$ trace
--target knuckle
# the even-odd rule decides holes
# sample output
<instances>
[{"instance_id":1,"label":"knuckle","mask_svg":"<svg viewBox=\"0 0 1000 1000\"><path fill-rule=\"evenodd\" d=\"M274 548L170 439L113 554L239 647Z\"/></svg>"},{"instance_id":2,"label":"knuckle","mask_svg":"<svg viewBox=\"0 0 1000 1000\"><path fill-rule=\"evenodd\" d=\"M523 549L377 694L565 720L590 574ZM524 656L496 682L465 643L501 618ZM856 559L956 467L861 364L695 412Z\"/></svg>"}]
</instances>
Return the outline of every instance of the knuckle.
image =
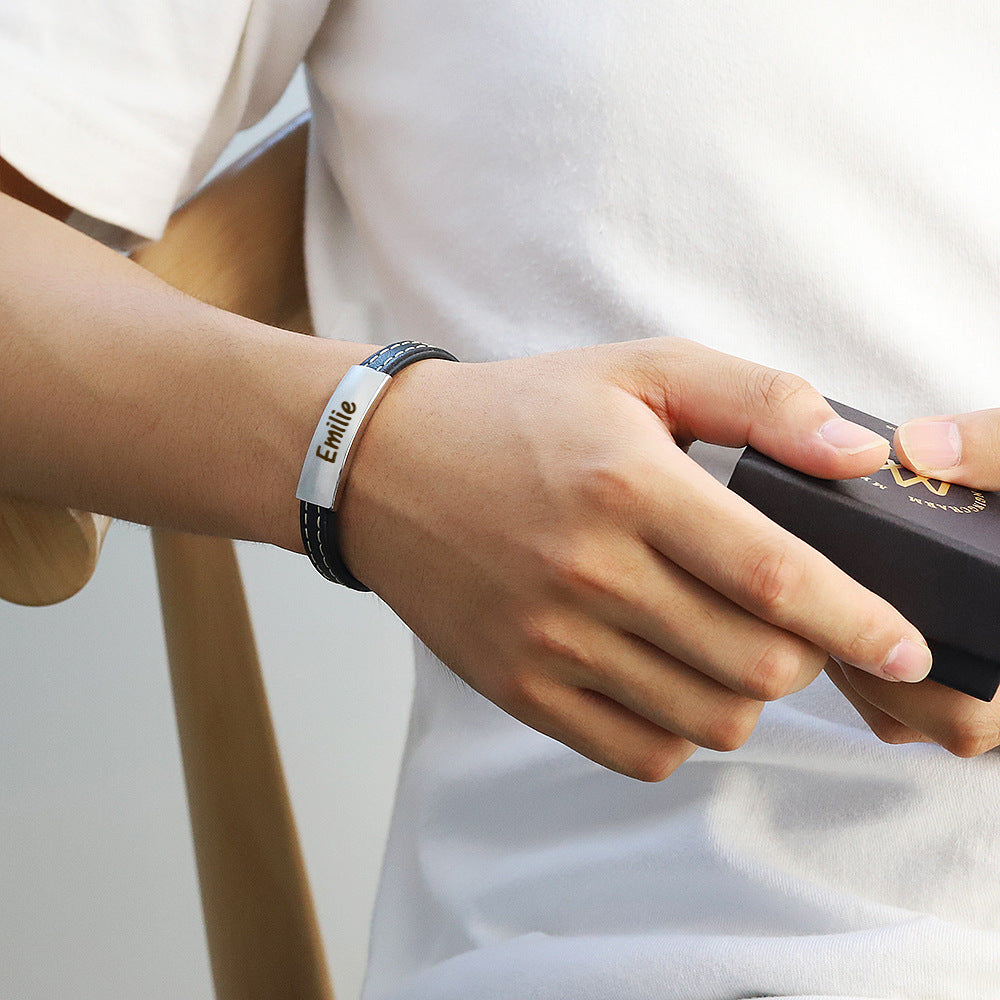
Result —
<instances>
[{"instance_id":1,"label":"knuckle","mask_svg":"<svg viewBox=\"0 0 1000 1000\"><path fill-rule=\"evenodd\" d=\"M953 477L953 481L977 489L1000 490L1000 408L973 413L962 420L962 460Z\"/></svg>"},{"instance_id":2,"label":"knuckle","mask_svg":"<svg viewBox=\"0 0 1000 1000\"><path fill-rule=\"evenodd\" d=\"M724 752L732 752L743 746L749 738L755 727L762 709L762 703L740 698L735 704L731 703L727 705L724 711L717 712L707 721L701 744L709 749Z\"/></svg>"},{"instance_id":3,"label":"knuckle","mask_svg":"<svg viewBox=\"0 0 1000 1000\"><path fill-rule=\"evenodd\" d=\"M565 741L562 705L565 693L558 681L532 665L526 665L511 672L505 677L497 697L487 696L512 716L531 728Z\"/></svg>"},{"instance_id":4,"label":"knuckle","mask_svg":"<svg viewBox=\"0 0 1000 1000\"><path fill-rule=\"evenodd\" d=\"M755 371L748 384L748 390L751 397L750 402L755 408L761 407L770 414L777 414L792 401L803 393L815 393L813 387L804 379L799 376L776 369L760 368Z\"/></svg>"},{"instance_id":5,"label":"knuckle","mask_svg":"<svg viewBox=\"0 0 1000 1000\"><path fill-rule=\"evenodd\" d=\"M802 667L802 662L798 652L787 643L779 639L767 646L752 662L745 680L747 689L751 696L762 701L773 701L797 689Z\"/></svg>"},{"instance_id":6,"label":"knuckle","mask_svg":"<svg viewBox=\"0 0 1000 1000\"><path fill-rule=\"evenodd\" d=\"M997 719L976 712L953 727L942 741L943 747L956 756L963 758L975 757L995 748L1000 742L1000 726Z\"/></svg>"},{"instance_id":7,"label":"knuckle","mask_svg":"<svg viewBox=\"0 0 1000 1000\"><path fill-rule=\"evenodd\" d=\"M588 467L582 481L582 488L588 500L599 509L615 514L637 510L642 505L643 485L641 471L628 455L602 459Z\"/></svg>"},{"instance_id":8,"label":"knuckle","mask_svg":"<svg viewBox=\"0 0 1000 1000\"><path fill-rule=\"evenodd\" d=\"M1000 460L1000 408L988 412L989 419L983 420L983 441L981 446L975 450L975 457L986 465L995 466Z\"/></svg>"},{"instance_id":9,"label":"knuckle","mask_svg":"<svg viewBox=\"0 0 1000 1000\"><path fill-rule=\"evenodd\" d=\"M839 658L850 664L859 665L880 665L885 662L897 640L895 636L887 636L883 621L873 612L862 613L855 625L855 630L846 641Z\"/></svg>"},{"instance_id":10,"label":"knuckle","mask_svg":"<svg viewBox=\"0 0 1000 1000\"><path fill-rule=\"evenodd\" d=\"M991 468L995 470L1000 463L1000 420L992 427L992 438L990 443L988 456ZM993 471L990 481L986 484L994 489L998 488L992 484L998 482L998 473Z\"/></svg>"},{"instance_id":11,"label":"knuckle","mask_svg":"<svg viewBox=\"0 0 1000 1000\"><path fill-rule=\"evenodd\" d=\"M647 748L642 754L632 758L621 767L615 769L628 776L647 783L653 783L662 781L671 775L681 762L678 756L676 748L671 741L665 741L651 748Z\"/></svg>"},{"instance_id":12,"label":"knuckle","mask_svg":"<svg viewBox=\"0 0 1000 1000\"><path fill-rule=\"evenodd\" d=\"M743 570L746 591L754 609L760 611L765 618L780 619L792 601L801 584L804 572L801 560L794 555L789 546L769 544L764 548L756 548L746 558Z\"/></svg>"},{"instance_id":13,"label":"knuckle","mask_svg":"<svg viewBox=\"0 0 1000 1000\"><path fill-rule=\"evenodd\" d=\"M577 543L562 550L549 552L545 558L545 572L558 590L569 594L608 598L616 595L619 585L619 577L612 571L612 561L598 557L592 545Z\"/></svg>"},{"instance_id":14,"label":"knuckle","mask_svg":"<svg viewBox=\"0 0 1000 1000\"><path fill-rule=\"evenodd\" d=\"M869 726L874 734L881 742L891 745L900 745L914 742L916 738L912 730L903 724L891 718L870 721Z\"/></svg>"},{"instance_id":15,"label":"knuckle","mask_svg":"<svg viewBox=\"0 0 1000 1000\"><path fill-rule=\"evenodd\" d=\"M579 680L585 680L600 673L600 647L588 641L578 626L556 614L527 615L521 624L523 656L529 673L528 682L532 684L540 669L551 675L571 676Z\"/></svg>"},{"instance_id":16,"label":"knuckle","mask_svg":"<svg viewBox=\"0 0 1000 1000\"><path fill-rule=\"evenodd\" d=\"M529 661L541 657L546 658L561 658L572 655L574 648L566 629L559 621L556 615L544 612L527 612L520 621L520 630Z\"/></svg>"},{"instance_id":17,"label":"knuckle","mask_svg":"<svg viewBox=\"0 0 1000 1000\"><path fill-rule=\"evenodd\" d=\"M536 711L544 708L547 702L545 690L546 686L538 673L527 668L517 668L508 672L505 679L506 701L516 709L523 711L529 709Z\"/></svg>"}]
</instances>

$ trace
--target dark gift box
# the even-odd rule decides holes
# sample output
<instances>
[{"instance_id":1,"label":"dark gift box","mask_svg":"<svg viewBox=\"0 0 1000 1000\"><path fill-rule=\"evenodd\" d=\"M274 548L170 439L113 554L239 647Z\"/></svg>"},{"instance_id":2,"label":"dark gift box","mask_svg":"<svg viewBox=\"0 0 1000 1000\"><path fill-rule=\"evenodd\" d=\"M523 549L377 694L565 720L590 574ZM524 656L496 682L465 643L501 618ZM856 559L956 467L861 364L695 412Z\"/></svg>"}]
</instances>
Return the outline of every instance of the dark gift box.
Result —
<instances>
[{"instance_id":1,"label":"dark gift box","mask_svg":"<svg viewBox=\"0 0 1000 1000\"><path fill-rule=\"evenodd\" d=\"M728 485L773 520L816 548L863 585L887 599L923 633L933 653L932 680L990 702L1000 685L1000 632L997 609L1000 598L1000 493L987 493L918 476L901 465L893 452L881 470L870 476L844 481L827 481L800 474L747 447ZM831 400L836 412L891 439L895 426Z\"/></svg>"}]
</instances>

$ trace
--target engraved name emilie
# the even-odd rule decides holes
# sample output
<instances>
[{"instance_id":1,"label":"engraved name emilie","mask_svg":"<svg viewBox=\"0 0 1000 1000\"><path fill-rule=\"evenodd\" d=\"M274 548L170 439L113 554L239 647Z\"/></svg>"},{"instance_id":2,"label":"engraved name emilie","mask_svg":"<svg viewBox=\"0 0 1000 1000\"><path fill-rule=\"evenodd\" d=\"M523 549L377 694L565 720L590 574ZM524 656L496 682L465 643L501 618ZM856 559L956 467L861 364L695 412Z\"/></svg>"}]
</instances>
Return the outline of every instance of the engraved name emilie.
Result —
<instances>
[{"instance_id":1,"label":"engraved name emilie","mask_svg":"<svg viewBox=\"0 0 1000 1000\"><path fill-rule=\"evenodd\" d=\"M325 421L328 428L325 441L317 447L315 454L319 458L334 464L337 460L338 448L357 408L357 404L350 401L342 401L339 408L332 411Z\"/></svg>"}]
</instances>

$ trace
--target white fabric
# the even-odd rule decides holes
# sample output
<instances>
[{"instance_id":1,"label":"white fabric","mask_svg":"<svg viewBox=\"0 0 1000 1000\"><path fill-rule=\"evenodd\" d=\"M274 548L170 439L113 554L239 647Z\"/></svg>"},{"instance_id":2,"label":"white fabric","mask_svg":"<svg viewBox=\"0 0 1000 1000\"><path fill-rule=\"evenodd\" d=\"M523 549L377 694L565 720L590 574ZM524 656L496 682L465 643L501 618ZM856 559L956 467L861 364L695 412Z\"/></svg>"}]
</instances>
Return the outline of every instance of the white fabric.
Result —
<instances>
[{"instance_id":1,"label":"white fabric","mask_svg":"<svg viewBox=\"0 0 1000 1000\"><path fill-rule=\"evenodd\" d=\"M310 283L318 328L340 334L361 316L384 316L378 340L406 334L478 360L643 335L680 335L804 374L827 394L890 419L997 405L1000 367L1000 187L996 180L1000 131L1000 18L986 2L652 0L615 5L591 0L503 0L483 6L448 0L358 0L332 6L308 54L316 119L308 214ZM753 997L984 1000L1000 993L1000 755L962 761L933 746L885 747L825 680L768 707L748 745L731 755L700 751L667 782L649 787L609 773L522 726L457 682L428 652L419 650L414 710L375 920L365 1000L484 1000L488 998L722 1000ZM174 196L204 143L192 123L166 177L145 178L109 220L152 233L162 199ZM37 167L37 179L69 197L55 137L32 135L33 97L12 110L0 104L0 138ZM107 165L121 129L88 99L73 110ZM11 17L0 11L0 82L9 79ZM194 103L210 107L230 71L219 66ZM174 134L174 104L142 89ZM144 16L165 18L177 4L143 3ZM239 15L213 41L236 38ZM167 36L187 38L182 17ZM100 216L95 198L76 206Z\"/></svg>"},{"instance_id":2,"label":"white fabric","mask_svg":"<svg viewBox=\"0 0 1000 1000\"><path fill-rule=\"evenodd\" d=\"M94 3L46 3L39 0L4 0L0 5L0 153L32 180L83 213L146 238L158 238L174 205L193 189L222 152L234 132L255 122L277 101L292 76L326 8L326 0L287 0L281 4L239 0L148 2L105 0Z\"/></svg>"},{"instance_id":3,"label":"white fabric","mask_svg":"<svg viewBox=\"0 0 1000 1000\"><path fill-rule=\"evenodd\" d=\"M678 0L615 4L592 0L471 4L409 0L357 0L329 18L310 56L321 150L349 206L390 317L387 335L416 336L476 360L642 335L677 334L801 373L832 397L892 419L1000 404L1000 187L998 180L1000 16L982 3ZM608 773L524 728L460 685L426 652L419 652L414 712L374 927L365 1000L685 998L723 1000L764 995L971 1000L1000 996L1000 764L997 754L963 762L934 747L881 745L826 679L767 709L751 741L734 755L700 752L662 785L648 787ZM314 239L309 260L325 276L336 268L336 247Z\"/></svg>"}]
</instances>

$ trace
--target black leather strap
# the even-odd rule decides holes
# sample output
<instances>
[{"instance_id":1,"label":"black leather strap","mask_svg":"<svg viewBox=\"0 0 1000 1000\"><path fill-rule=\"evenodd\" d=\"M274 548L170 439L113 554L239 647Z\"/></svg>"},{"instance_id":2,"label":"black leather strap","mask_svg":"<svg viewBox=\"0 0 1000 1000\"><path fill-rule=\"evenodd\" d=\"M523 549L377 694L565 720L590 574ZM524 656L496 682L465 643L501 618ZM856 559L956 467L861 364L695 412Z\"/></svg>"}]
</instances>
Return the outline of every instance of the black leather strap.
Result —
<instances>
[{"instance_id":1,"label":"black leather strap","mask_svg":"<svg viewBox=\"0 0 1000 1000\"><path fill-rule=\"evenodd\" d=\"M346 566L339 550L337 511L300 500L300 525L303 544L313 565L326 579L357 591L366 591L370 589L358 580ZM391 376L417 361L432 359L458 361L455 357L445 350L414 341L402 341L386 346L363 361L362 365Z\"/></svg>"},{"instance_id":2,"label":"black leather strap","mask_svg":"<svg viewBox=\"0 0 1000 1000\"><path fill-rule=\"evenodd\" d=\"M362 365L391 376L396 374L409 365L421 360L434 359L457 361L458 359L445 350L414 341L403 341L388 345L365 360Z\"/></svg>"}]
</instances>

